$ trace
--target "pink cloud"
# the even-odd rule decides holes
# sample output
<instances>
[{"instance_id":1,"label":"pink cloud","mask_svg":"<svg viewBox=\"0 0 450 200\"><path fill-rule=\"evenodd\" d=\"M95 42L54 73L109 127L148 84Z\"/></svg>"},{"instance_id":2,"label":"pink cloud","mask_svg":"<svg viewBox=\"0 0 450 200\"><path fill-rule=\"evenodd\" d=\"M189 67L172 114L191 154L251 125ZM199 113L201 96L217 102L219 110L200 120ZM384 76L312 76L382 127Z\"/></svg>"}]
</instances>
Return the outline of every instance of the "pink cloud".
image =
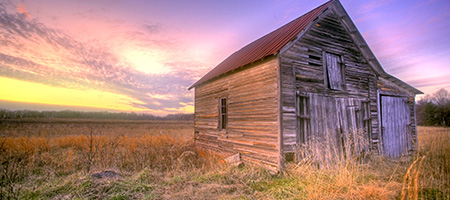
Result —
<instances>
[{"instance_id":1,"label":"pink cloud","mask_svg":"<svg viewBox=\"0 0 450 200\"><path fill-rule=\"evenodd\" d=\"M30 13L29 13L24 4L21 4L19 3L16 8L19 13L25 15L27 19L30 19L31 17Z\"/></svg>"}]
</instances>

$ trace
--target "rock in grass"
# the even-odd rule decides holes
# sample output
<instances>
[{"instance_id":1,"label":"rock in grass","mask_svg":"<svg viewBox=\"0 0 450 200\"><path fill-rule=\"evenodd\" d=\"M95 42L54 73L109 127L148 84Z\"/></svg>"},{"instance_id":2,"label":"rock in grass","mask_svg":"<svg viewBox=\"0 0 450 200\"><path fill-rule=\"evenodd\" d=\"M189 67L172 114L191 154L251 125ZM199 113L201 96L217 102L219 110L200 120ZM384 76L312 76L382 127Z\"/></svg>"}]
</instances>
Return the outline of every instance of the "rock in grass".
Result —
<instances>
[{"instance_id":1,"label":"rock in grass","mask_svg":"<svg viewBox=\"0 0 450 200\"><path fill-rule=\"evenodd\" d=\"M111 178L121 178L121 175L111 170L107 170L97 173L95 173L91 174L91 177L96 179Z\"/></svg>"}]
</instances>

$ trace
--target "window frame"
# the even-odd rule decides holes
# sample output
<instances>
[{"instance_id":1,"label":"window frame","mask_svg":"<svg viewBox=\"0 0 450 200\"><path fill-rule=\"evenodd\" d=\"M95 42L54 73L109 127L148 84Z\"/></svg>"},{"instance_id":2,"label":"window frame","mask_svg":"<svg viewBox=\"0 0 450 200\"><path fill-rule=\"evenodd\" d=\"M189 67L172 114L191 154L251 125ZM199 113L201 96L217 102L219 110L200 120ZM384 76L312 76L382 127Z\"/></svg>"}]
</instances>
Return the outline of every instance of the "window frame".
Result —
<instances>
[{"instance_id":1,"label":"window frame","mask_svg":"<svg viewBox=\"0 0 450 200\"><path fill-rule=\"evenodd\" d=\"M322 51L322 59L324 71L324 86L328 89L332 90L341 91L346 90L346 77L345 79L346 66L344 62L344 58L341 54L331 51L326 50ZM340 59L336 62L339 68L340 76L340 88L332 88L330 82L330 74L329 76L330 68L329 70L327 59L328 61L328 55L333 55L338 57Z\"/></svg>"},{"instance_id":2,"label":"window frame","mask_svg":"<svg viewBox=\"0 0 450 200\"><path fill-rule=\"evenodd\" d=\"M299 91L297 91L296 98L296 106L297 128L297 144L302 145L306 144L307 140L311 133L310 116L310 97L307 93L303 93Z\"/></svg>"},{"instance_id":3,"label":"window frame","mask_svg":"<svg viewBox=\"0 0 450 200\"><path fill-rule=\"evenodd\" d=\"M222 97L218 99L220 100L219 101L218 110L219 108L218 117L218 129L221 130L226 130L228 127L228 106L227 97Z\"/></svg>"},{"instance_id":4,"label":"window frame","mask_svg":"<svg viewBox=\"0 0 450 200\"><path fill-rule=\"evenodd\" d=\"M363 128L366 133L367 138L368 137L370 149L374 148L373 147L372 139L372 120L371 105L371 101L369 100L365 100L367 101L361 101L362 118L363 122Z\"/></svg>"}]
</instances>

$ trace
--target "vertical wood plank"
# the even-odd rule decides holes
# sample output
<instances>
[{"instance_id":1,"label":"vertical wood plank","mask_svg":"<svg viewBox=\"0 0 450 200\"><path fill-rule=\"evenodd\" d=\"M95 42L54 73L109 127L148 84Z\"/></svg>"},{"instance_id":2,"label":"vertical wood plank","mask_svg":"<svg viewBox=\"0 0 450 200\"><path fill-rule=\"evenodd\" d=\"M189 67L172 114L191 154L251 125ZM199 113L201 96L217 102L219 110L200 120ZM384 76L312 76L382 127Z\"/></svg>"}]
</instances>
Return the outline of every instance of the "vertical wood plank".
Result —
<instances>
[{"instance_id":1,"label":"vertical wood plank","mask_svg":"<svg viewBox=\"0 0 450 200\"><path fill-rule=\"evenodd\" d=\"M409 131L408 124L410 120L409 106L406 102L406 98L386 96L381 96L381 109L382 114L381 118L382 122L382 126L384 127L383 134L383 144L384 154L389 157L393 158L397 158L408 154L410 137Z\"/></svg>"}]
</instances>

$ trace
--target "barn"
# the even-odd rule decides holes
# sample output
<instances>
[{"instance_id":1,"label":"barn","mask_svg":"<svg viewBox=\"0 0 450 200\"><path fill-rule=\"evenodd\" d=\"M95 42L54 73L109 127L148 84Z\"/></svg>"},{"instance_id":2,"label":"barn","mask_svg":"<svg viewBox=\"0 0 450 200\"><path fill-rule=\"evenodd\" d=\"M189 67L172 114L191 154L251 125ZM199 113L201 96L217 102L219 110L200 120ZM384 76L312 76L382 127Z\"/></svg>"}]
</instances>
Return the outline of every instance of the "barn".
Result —
<instances>
[{"instance_id":1,"label":"barn","mask_svg":"<svg viewBox=\"0 0 450 200\"><path fill-rule=\"evenodd\" d=\"M393 76L386 73L339 1L331 0L268 34L254 41L231 55L193 84L189 89L195 88L195 131L194 136L196 146L227 156L239 154L242 161L265 166L274 170L280 170L285 162L299 160L307 152L319 163L330 163L330 158L325 156L323 152L334 152L333 159L346 159L350 157L369 153L397 159L408 155L417 148L417 133L414 107L416 94L422 94L422 92Z\"/></svg>"}]
</instances>

